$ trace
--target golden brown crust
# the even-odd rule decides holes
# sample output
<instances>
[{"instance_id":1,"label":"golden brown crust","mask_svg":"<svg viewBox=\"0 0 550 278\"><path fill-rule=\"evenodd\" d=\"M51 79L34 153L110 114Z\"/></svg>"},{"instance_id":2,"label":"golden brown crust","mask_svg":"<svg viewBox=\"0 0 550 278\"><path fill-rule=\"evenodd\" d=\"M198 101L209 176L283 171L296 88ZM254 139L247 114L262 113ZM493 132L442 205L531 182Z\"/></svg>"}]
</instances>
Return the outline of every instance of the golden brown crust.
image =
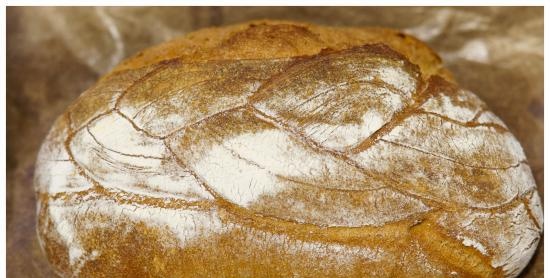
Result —
<instances>
[{"instance_id":1,"label":"golden brown crust","mask_svg":"<svg viewBox=\"0 0 550 278\"><path fill-rule=\"evenodd\" d=\"M392 29L323 27L302 23L263 20L220 28L206 29L144 51L122 63L86 92L57 121L43 144L38 160L35 181L39 203L38 228L43 247L53 266L62 276L101 277L261 277L366 277L449 277L500 277L517 275L528 261L540 237L542 216L540 201L522 149L503 123L475 95L460 88L442 66L440 58L422 42Z\"/></svg>"},{"instance_id":2,"label":"golden brown crust","mask_svg":"<svg viewBox=\"0 0 550 278\"><path fill-rule=\"evenodd\" d=\"M218 28L207 28L145 50L126 60L112 71L137 68L175 58L181 58L185 60L263 59L283 58L314 55L325 49L341 50L363 45L381 43L385 44L404 55L413 63L419 66L424 76L436 74L443 76L449 81L453 80L451 73L443 68L440 57L424 43L409 35L393 29L372 27L359 28L319 26L307 23L275 20L257 20Z\"/></svg>"}]
</instances>

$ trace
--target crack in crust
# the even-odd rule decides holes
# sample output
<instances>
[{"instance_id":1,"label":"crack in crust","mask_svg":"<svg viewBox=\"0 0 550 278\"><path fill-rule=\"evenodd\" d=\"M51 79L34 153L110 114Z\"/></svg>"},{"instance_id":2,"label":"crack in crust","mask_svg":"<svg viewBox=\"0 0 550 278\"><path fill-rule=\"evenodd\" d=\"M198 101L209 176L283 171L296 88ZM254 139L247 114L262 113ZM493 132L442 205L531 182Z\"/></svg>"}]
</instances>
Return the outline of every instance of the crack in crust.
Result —
<instances>
[{"instance_id":1,"label":"crack in crust","mask_svg":"<svg viewBox=\"0 0 550 278\"><path fill-rule=\"evenodd\" d=\"M481 126L493 128L495 131L504 133L505 132L510 132L507 128L499 124L493 123L481 123L477 122L477 120L482 113L487 111L489 110L481 110L477 113L476 114L473 119L467 122L462 122L440 114L432 112L430 112L419 109L416 113L421 114L426 114L436 116L449 122L466 127L477 127Z\"/></svg>"},{"instance_id":2,"label":"crack in crust","mask_svg":"<svg viewBox=\"0 0 550 278\"><path fill-rule=\"evenodd\" d=\"M527 161L524 160L517 163L516 164L505 167L486 167L470 165L451 158L449 157L426 151L415 147L384 139L381 138L380 141L395 145L406 148L436 157L444 159L467 167L480 169L495 170L505 170L518 167L522 164L524 164L528 165Z\"/></svg>"},{"instance_id":3,"label":"crack in crust","mask_svg":"<svg viewBox=\"0 0 550 278\"><path fill-rule=\"evenodd\" d=\"M415 94L414 102L397 113L390 120L377 130L370 136L349 151L352 154L356 154L366 150L376 143L382 137L390 132L401 123L414 114L423 104L429 100L429 98L439 92L436 90L440 88L445 81L440 76L431 76L428 81L420 86L417 94Z\"/></svg>"}]
</instances>

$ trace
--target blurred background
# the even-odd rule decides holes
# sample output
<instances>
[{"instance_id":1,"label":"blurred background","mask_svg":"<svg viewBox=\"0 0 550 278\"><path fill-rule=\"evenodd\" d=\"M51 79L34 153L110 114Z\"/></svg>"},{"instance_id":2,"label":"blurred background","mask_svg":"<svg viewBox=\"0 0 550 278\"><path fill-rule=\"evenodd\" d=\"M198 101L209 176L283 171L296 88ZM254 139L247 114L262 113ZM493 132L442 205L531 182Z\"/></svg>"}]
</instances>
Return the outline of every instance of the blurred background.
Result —
<instances>
[{"instance_id":1,"label":"blurred background","mask_svg":"<svg viewBox=\"0 0 550 278\"><path fill-rule=\"evenodd\" d=\"M462 8L390 7L122 7L81 7L77 8L29 7L7 7L7 264L8 277L55 277L40 250L35 231L35 202L32 184L34 164L40 144L55 119L81 93L121 60L145 48L203 27L217 26L264 18L305 21L324 25L347 26L377 26L398 28L427 42L442 58L462 86L478 94L498 116L502 118L522 144L535 177L541 197L543 197L543 94L543 7L490 7ZM543 247L541 242L535 256L521 277L543 277Z\"/></svg>"}]
</instances>

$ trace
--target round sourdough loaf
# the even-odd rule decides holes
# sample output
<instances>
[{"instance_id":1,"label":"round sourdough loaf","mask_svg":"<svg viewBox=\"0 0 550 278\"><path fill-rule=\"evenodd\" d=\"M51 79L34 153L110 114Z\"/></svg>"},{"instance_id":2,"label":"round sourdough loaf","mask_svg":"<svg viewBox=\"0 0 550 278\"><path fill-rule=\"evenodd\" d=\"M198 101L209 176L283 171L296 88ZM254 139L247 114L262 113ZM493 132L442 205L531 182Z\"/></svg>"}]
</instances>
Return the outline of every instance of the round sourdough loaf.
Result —
<instances>
[{"instance_id":1,"label":"round sourdough loaf","mask_svg":"<svg viewBox=\"0 0 550 278\"><path fill-rule=\"evenodd\" d=\"M37 161L35 181L38 203L38 232L42 248L58 274L65 277L495 277L516 277L529 261L541 237L542 215L540 199L522 148L506 126L475 94L460 88L442 66L440 58L423 43L398 31L376 28L334 28L294 22L256 21L227 27L205 29L149 49L123 62L77 99L56 122L44 142Z\"/></svg>"}]
</instances>

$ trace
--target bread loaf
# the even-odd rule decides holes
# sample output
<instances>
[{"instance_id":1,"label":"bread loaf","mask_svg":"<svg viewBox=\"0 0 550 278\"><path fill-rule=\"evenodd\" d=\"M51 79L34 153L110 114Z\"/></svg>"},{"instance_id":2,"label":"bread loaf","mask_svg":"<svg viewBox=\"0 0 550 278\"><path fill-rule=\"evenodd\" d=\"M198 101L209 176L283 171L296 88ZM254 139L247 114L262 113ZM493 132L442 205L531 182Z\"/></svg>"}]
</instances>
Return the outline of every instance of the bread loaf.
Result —
<instances>
[{"instance_id":1,"label":"bread loaf","mask_svg":"<svg viewBox=\"0 0 550 278\"><path fill-rule=\"evenodd\" d=\"M503 122L473 93L460 88L442 64L440 58L423 43L398 31L376 28L337 28L283 21L257 21L220 28L205 29L155 47L126 60L80 96L55 123L41 148L34 177L38 203L38 233L43 250L57 273L64 277L516 277L526 265L538 245L542 227L542 207L523 149Z\"/></svg>"}]
</instances>

